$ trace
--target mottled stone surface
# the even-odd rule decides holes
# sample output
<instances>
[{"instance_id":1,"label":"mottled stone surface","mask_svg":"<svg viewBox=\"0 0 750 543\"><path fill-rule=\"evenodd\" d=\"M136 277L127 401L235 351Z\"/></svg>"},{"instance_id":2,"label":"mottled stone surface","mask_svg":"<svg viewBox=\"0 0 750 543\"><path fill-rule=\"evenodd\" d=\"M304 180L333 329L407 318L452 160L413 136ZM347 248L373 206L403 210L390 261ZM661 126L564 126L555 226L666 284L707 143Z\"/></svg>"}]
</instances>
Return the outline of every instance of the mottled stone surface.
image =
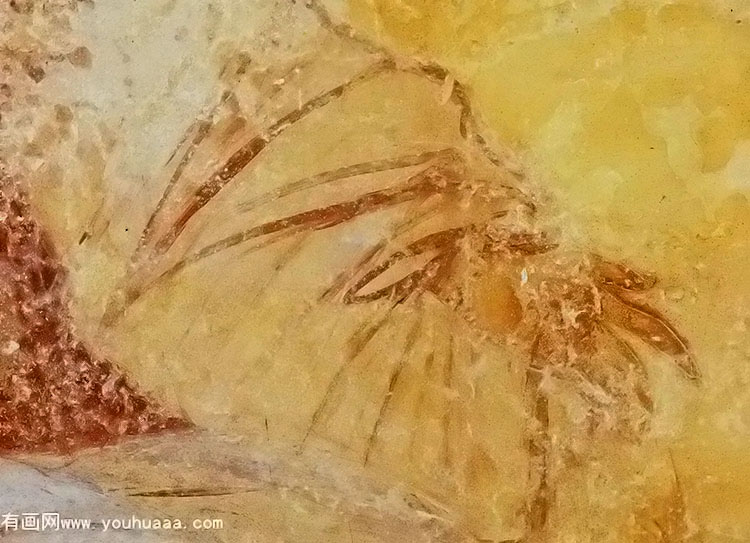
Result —
<instances>
[{"instance_id":1,"label":"mottled stone surface","mask_svg":"<svg viewBox=\"0 0 750 543\"><path fill-rule=\"evenodd\" d=\"M3 169L3 225L0 434L8 452L54 448L75 457L28 457L33 466L50 461L75 481L101 485L108 499L181 516L213 508L234 521L216 540L372 541L716 542L749 540L750 347L747 331L750 278L749 132L750 16L746 3L729 0L464 1L372 0L78 3L15 1L2 7L0 165ZM138 438L103 449L78 449L188 424L204 430Z\"/></svg>"}]
</instances>

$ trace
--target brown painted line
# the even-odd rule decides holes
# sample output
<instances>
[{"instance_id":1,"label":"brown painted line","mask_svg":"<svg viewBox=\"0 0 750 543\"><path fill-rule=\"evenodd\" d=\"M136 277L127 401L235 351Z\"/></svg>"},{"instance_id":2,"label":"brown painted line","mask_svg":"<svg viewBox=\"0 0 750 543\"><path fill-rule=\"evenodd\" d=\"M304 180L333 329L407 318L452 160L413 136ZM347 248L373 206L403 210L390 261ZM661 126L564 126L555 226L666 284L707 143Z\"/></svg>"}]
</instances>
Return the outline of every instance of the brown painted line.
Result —
<instances>
[{"instance_id":1,"label":"brown painted line","mask_svg":"<svg viewBox=\"0 0 750 543\"><path fill-rule=\"evenodd\" d=\"M388 49L382 46L375 44L372 40L365 38L348 24L340 22L334 22L328 11L319 0L308 0L306 5L317 16L320 26L347 40L353 40L365 46L369 52L378 53L392 59L396 65L396 69L400 71L411 72L424 77L433 82L441 85L450 79L454 80L450 99L459 106L461 110L460 129L462 137L474 145L493 164L507 170L520 180L524 177L522 172L508 169L506 164L492 148L483 137L470 100L463 84L458 81L447 69L436 63L414 62L408 63L406 67L400 67Z\"/></svg>"},{"instance_id":2,"label":"brown painted line","mask_svg":"<svg viewBox=\"0 0 750 543\"><path fill-rule=\"evenodd\" d=\"M323 413L328 406L333 392L339 385L343 377L345 371L364 350L367 346L388 321L395 306L389 307L384 316L375 323L371 325L365 326L356 332L350 339L348 345L348 351L346 359L336 372L327 387L323 397L312 416L311 422L302 439L302 444L304 444L319 422Z\"/></svg>"},{"instance_id":3,"label":"brown painted line","mask_svg":"<svg viewBox=\"0 0 750 543\"><path fill-rule=\"evenodd\" d=\"M654 407L653 399L647 386L648 382L648 374L646 366L641 358L632 346L615 331L612 327L605 323L600 323L599 326L604 332L610 336L634 369L639 379L636 389L636 395L648 412L653 413Z\"/></svg>"},{"instance_id":4,"label":"brown painted line","mask_svg":"<svg viewBox=\"0 0 750 543\"><path fill-rule=\"evenodd\" d=\"M367 465L369 461L371 453L377 442L383 424L387 416L391 401L395 393L400 382L401 375L406 364L408 358L411 354L422 326L423 315L421 313L409 332L406 341L403 352L390 376L387 390L383 398L377 419L374 424L368 440L363 459L363 465Z\"/></svg>"},{"instance_id":5,"label":"brown painted line","mask_svg":"<svg viewBox=\"0 0 750 543\"><path fill-rule=\"evenodd\" d=\"M445 409L442 420L443 432L442 447L443 465L447 467L451 467L450 433L453 421L451 405L454 400L448 396L445 401ZM448 354L445 365L443 368L443 385L446 390L453 390L453 378L455 359L455 352L454 337L452 333L449 336L449 341Z\"/></svg>"},{"instance_id":6,"label":"brown painted line","mask_svg":"<svg viewBox=\"0 0 750 543\"><path fill-rule=\"evenodd\" d=\"M182 498L205 497L213 497L226 496L256 492L264 490L261 488L241 488L237 489L223 488L200 488L169 488L136 492L126 494L130 497L157 498Z\"/></svg>"},{"instance_id":7,"label":"brown painted line","mask_svg":"<svg viewBox=\"0 0 750 543\"><path fill-rule=\"evenodd\" d=\"M293 125L314 111L323 107L332 101L340 98L353 88L392 68L393 64L391 60L383 60L372 65L352 79L329 90L313 98L284 116L269 127L266 132L251 139L236 151L231 156L194 194L170 229L156 244L155 251L157 255L165 253L172 245L194 215L210 201L271 142Z\"/></svg>"},{"instance_id":8,"label":"brown painted line","mask_svg":"<svg viewBox=\"0 0 750 543\"><path fill-rule=\"evenodd\" d=\"M189 132L195 130L195 134L183 154L181 159L169 180L153 212L149 218L139 240L134 256L135 259L150 241L153 233L153 229L157 219L187 167L196 151L198 147L208 134L212 125L212 121L210 117L208 120L198 121L191 125ZM188 139L186 135L174 151L172 156L176 155L177 151L185 142ZM168 163L173 159L170 157Z\"/></svg>"},{"instance_id":9,"label":"brown painted line","mask_svg":"<svg viewBox=\"0 0 750 543\"><path fill-rule=\"evenodd\" d=\"M187 266L235 246L261 237L288 232L292 234L299 232L327 229L347 222L362 215L431 195L446 190L429 179L422 179L424 172L413 177L410 184L405 188L387 189L366 194L355 200L306 211L280 219L274 220L229 236L205 247L186 257L164 273L162 277L170 276Z\"/></svg>"},{"instance_id":10,"label":"brown painted line","mask_svg":"<svg viewBox=\"0 0 750 543\"><path fill-rule=\"evenodd\" d=\"M627 299L624 295L604 285L602 289L604 293L603 300L614 301L615 306L622 310L618 312L612 311L607 316L608 320L617 326L631 333L646 344L673 359L676 364L686 378L695 383L701 382L701 372L690 350L688 342L660 312L652 308Z\"/></svg>"},{"instance_id":11,"label":"brown painted line","mask_svg":"<svg viewBox=\"0 0 750 543\"><path fill-rule=\"evenodd\" d=\"M347 284L351 282L365 267L373 262L382 255L390 240L383 239L366 252L359 260L360 261L349 269L344 270L336 276L330 287L320 296L320 301L329 301L341 294ZM393 229L392 239L396 239L401 235L414 227L435 216L439 210L439 207L434 206L421 213L415 212L422 206L432 202L429 196L425 201L420 202L418 206L412 206L415 208L406 214L407 218L397 223Z\"/></svg>"},{"instance_id":12,"label":"brown painted line","mask_svg":"<svg viewBox=\"0 0 750 543\"><path fill-rule=\"evenodd\" d=\"M401 156L396 158L371 161L349 165L317 174L292 183L283 188L259 196L237 205L240 212L250 211L273 200L312 188L325 185L335 181L352 177L421 165L433 159L458 154L455 150L449 148L441 150Z\"/></svg>"}]
</instances>

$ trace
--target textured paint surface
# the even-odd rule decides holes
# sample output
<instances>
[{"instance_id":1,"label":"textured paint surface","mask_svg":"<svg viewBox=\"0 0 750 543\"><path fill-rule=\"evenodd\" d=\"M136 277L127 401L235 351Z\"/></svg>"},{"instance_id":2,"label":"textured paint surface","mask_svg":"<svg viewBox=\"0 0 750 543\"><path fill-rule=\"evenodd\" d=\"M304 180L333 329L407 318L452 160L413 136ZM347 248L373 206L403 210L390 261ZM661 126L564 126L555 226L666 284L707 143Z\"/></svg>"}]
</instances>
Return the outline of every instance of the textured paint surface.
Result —
<instances>
[{"instance_id":1,"label":"textured paint surface","mask_svg":"<svg viewBox=\"0 0 750 543\"><path fill-rule=\"evenodd\" d=\"M196 503L234 517L236 525L216 540L358 541L719 542L750 539L747 454L750 431L748 312L750 290L748 233L750 13L742 1L597 0L584 3L550 0L243 2L222 0L203 5L174 1L110 4L13 2L5 7L0 164L4 171L3 350L0 426L6 449L76 448L190 423L200 430L131 440L104 450L76 451L65 474L107 487L117 501L188 516ZM33 455L23 460L42 467L47 460ZM142 476L157 467L159 485Z\"/></svg>"},{"instance_id":2,"label":"textured paint surface","mask_svg":"<svg viewBox=\"0 0 750 543\"><path fill-rule=\"evenodd\" d=\"M141 434L185 427L186 423L175 417L169 417L130 387L124 376L107 361L97 359L85 344L75 338L68 313L66 294L66 274L47 234L32 217L27 198L18 189L18 182L3 178L0 196L0 265L3 289L0 323L2 345L2 380L0 384L0 449L8 451L51 449L64 452L80 447L104 445L123 435Z\"/></svg>"}]
</instances>

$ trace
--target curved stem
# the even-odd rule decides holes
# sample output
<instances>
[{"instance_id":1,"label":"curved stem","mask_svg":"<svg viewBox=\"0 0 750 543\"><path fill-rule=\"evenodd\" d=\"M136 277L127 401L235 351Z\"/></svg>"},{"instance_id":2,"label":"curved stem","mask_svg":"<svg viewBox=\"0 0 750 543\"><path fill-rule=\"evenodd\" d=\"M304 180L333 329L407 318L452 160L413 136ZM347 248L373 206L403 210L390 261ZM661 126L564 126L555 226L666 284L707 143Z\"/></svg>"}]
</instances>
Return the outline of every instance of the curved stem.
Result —
<instances>
[{"instance_id":1,"label":"curved stem","mask_svg":"<svg viewBox=\"0 0 750 543\"><path fill-rule=\"evenodd\" d=\"M526 446L529 457L528 485L529 493L525 511L526 525L526 543L543 543L547 541L549 513L553 503L554 492L549 479L551 445L548 397L542 388L542 363L537 359L539 339L537 339L532 349L532 361L526 372L525 390L528 426L527 431Z\"/></svg>"},{"instance_id":2,"label":"curved stem","mask_svg":"<svg viewBox=\"0 0 750 543\"><path fill-rule=\"evenodd\" d=\"M314 13L322 27L346 40L354 41L364 46L372 53L377 53L393 62L395 71L410 72L425 78L436 84L451 84L451 93L449 99L461 109L460 127L461 135L481 152L489 161L520 178L523 177L523 173L508 156L503 156L493 149L482 134L483 130L472 105L465 86L454 77L449 70L435 62L425 62L397 57L389 50L364 37L349 24L339 21L334 21L327 9L319 0L307 0L306 6Z\"/></svg>"},{"instance_id":3,"label":"curved stem","mask_svg":"<svg viewBox=\"0 0 750 543\"><path fill-rule=\"evenodd\" d=\"M215 171L213 175L198 188L189 199L171 228L159 239L155 247L155 254L160 255L164 253L171 247L190 220L249 164L272 141L296 123L314 111L341 97L358 85L372 79L392 67L390 59L373 64L354 78L315 97L279 119L264 132L251 139L236 151Z\"/></svg>"}]
</instances>

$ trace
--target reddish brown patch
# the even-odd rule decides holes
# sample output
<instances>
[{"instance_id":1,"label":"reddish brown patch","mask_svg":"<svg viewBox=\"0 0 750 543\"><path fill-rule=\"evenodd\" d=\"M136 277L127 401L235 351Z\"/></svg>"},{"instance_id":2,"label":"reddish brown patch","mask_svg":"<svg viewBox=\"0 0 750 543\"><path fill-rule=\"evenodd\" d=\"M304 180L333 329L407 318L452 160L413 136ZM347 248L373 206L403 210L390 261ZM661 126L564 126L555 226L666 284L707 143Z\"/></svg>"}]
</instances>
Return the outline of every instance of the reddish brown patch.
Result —
<instances>
[{"instance_id":1,"label":"reddish brown patch","mask_svg":"<svg viewBox=\"0 0 750 543\"><path fill-rule=\"evenodd\" d=\"M155 403L136 391L110 362L97 358L88 346L77 340L73 332L65 298L65 271L44 231L33 218L26 197L11 179L1 179L0 184L0 451L50 450L64 452L75 448L104 445L122 436L157 432L162 430L186 428L189 423L179 418L169 416Z\"/></svg>"},{"instance_id":2,"label":"reddish brown patch","mask_svg":"<svg viewBox=\"0 0 750 543\"><path fill-rule=\"evenodd\" d=\"M70 52L66 57L70 63L74 66L81 68L90 68L92 64L92 55L88 48L83 46L79 46Z\"/></svg>"}]
</instances>

